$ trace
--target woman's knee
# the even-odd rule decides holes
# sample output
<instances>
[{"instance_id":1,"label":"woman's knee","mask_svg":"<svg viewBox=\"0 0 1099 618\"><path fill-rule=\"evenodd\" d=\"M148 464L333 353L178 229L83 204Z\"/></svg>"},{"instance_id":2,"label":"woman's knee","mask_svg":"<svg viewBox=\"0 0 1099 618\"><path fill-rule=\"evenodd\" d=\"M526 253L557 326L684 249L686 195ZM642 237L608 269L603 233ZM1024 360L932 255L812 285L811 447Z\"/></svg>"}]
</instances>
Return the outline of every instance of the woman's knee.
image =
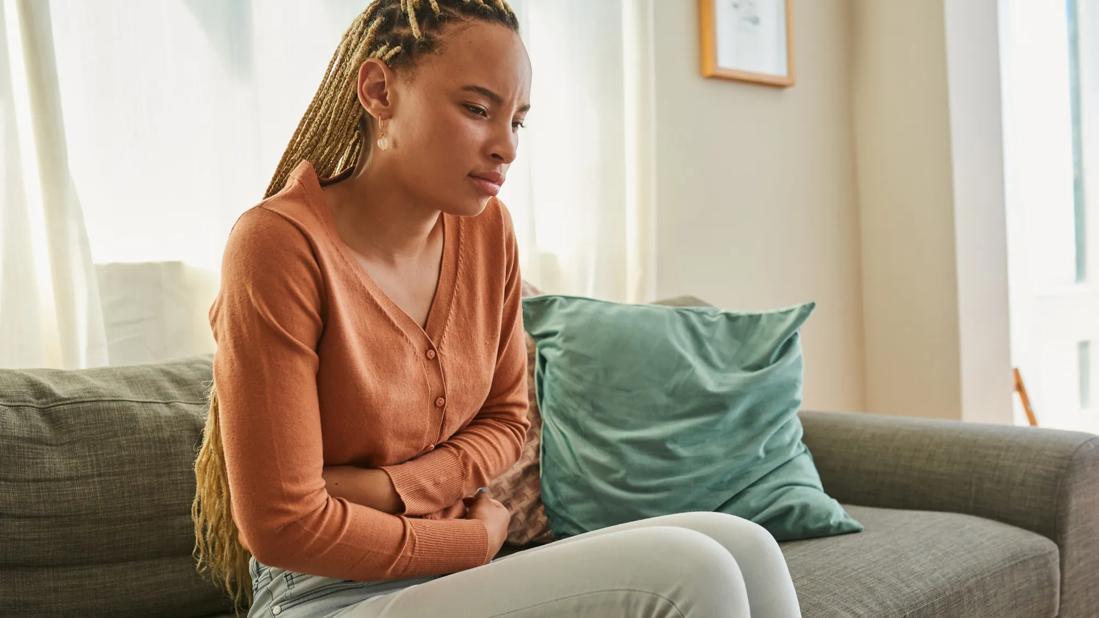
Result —
<instances>
[{"instance_id":1,"label":"woman's knee","mask_svg":"<svg viewBox=\"0 0 1099 618\"><path fill-rule=\"evenodd\" d=\"M700 532L720 542L730 551L737 549L759 555L781 555L781 550L774 536L764 527L748 519L727 513L715 512L686 512L676 514L674 522L668 522L672 525L683 526ZM734 556L739 556L734 550Z\"/></svg>"},{"instance_id":2,"label":"woman's knee","mask_svg":"<svg viewBox=\"0 0 1099 618\"><path fill-rule=\"evenodd\" d=\"M636 530L632 543L639 545L650 561L668 565L671 570L689 565L710 570L723 570L739 573L739 567L735 559L726 548L710 536L700 531L686 527L661 525Z\"/></svg>"},{"instance_id":3,"label":"woman's knee","mask_svg":"<svg viewBox=\"0 0 1099 618\"><path fill-rule=\"evenodd\" d=\"M748 605L747 590L740 564L724 545L698 530L673 526L657 526L649 529L652 545L650 553L653 561L663 565L653 575L658 578L656 584L665 586L664 591L685 616L746 616Z\"/></svg>"},{"instance_id":4,"label":"woman's knee","mask_svg":"<svg viewBox=\"0 0 1099 618\"><path fill-rule=\"evenodd\" d=\"M764 535L770 537L770 533L762 526L746 518L723 512L701 511L691 511L669 515L668 517L690 522L696 522L707 526L720 527L726 527L750 534Z\"/></svg>"},{"instance_id":5,"label":"woman's knee","mask_svg":"<svg viewBox=\"0 0 1099 618\"><path fill-rule=\"evenodd\" d=\"M728 616L747 615L748 599L743 574L737 561L724 546L706 534L689 528L674 526L654 526L629 531L628 542L632 549L626 551L622 558L636 580L632 583L647 592L663 595L685 616Z\"/></svg>"}]
</instances>

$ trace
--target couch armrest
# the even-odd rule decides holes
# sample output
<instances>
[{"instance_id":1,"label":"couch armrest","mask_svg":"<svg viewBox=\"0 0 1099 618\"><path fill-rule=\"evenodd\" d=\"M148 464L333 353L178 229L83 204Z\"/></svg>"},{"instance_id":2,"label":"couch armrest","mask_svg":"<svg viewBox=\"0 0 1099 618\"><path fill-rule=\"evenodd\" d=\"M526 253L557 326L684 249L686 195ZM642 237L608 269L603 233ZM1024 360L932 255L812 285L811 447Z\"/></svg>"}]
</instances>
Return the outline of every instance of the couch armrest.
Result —
<instances>
[{"instance_id":1,"label":"couch armrest","mask_svg":"<svg viewBox=\"0 0 1099 618\"><path fill-rule=\"evenodd\" d=\"M958 512L988 518L1036 532L1053 540L1060 549L1062 616L1088 615L1099 603L1099 436L1091 433L861 413L801 411L804 440L812 455L826 492L842 503L890 508Z\"/></svg>"}]
</instances>

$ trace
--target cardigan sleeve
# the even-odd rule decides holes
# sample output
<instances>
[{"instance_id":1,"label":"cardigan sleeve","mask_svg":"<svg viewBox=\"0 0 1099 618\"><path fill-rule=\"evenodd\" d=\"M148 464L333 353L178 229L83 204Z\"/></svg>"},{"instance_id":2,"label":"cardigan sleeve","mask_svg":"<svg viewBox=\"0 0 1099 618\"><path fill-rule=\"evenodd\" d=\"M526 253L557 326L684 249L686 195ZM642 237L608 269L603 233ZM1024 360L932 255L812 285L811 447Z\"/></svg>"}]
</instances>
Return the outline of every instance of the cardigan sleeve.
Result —
<instances>
[{"instance_id":1,"label":"cardigan sleeve","mask_svg":"<svg viewBox=\"0 0 1099 618\"><path fill-rule=\"evenodd\" d=\"M231 507L241 543L263 564L327 577L367 581L449 573L485 564L490 560L487 528L477 519L430 520L393 515L328 494L323 477L321 417L316 378L320 360L316 349L324 327L324 281L312 244L295 222L262 204L244 213L232 227L223 256L220 290L208 314L216 344L213 368Z\"/></svg>"},{"instance_id":2,"label":"cardigan sleeve","mask_svg":"<svg viewBox=\"0 0 1099 618\"><path fill-rule=\"evenodd\" d=\"M521 300L521 278L517 244L509 211L497 200L500 208L504 272L504 302L500 309L501 327L494 372L489 392L480 410L468 424L433 450L409 461L382 467L389 475L404 505L403 514L420 515L435 512L471 495L508 469L519 458L530 423L528 416L527 359Z\"/></svg>"}]
</instances>

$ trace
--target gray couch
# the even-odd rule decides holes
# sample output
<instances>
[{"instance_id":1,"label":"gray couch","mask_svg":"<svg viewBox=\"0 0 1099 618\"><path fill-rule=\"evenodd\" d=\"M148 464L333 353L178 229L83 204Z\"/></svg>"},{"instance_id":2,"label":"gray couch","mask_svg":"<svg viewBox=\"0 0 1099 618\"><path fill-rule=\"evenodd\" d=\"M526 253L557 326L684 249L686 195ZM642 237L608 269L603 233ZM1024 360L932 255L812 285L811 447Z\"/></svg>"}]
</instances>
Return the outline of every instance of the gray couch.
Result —
<instances>
[{"instance_id":1,"label":"gray couch","mask_svg":"<svg viewBox=\"0 0 1099 618\"><path fill-rule=\"evenodd\" d=\"M805 440L820 471L824 487L866 526L862 533L782 543L805 616L1096 616L1099 596L1099 437L1088 433L981 425L853 413L804 412ZM210 379L210 355L152 365L81 370L0 370L0 616L224 616L230 609L227 599L193 572L190 509L194 491L193 463L206 413L203 393Z\"/></svg>"}]
</instances>

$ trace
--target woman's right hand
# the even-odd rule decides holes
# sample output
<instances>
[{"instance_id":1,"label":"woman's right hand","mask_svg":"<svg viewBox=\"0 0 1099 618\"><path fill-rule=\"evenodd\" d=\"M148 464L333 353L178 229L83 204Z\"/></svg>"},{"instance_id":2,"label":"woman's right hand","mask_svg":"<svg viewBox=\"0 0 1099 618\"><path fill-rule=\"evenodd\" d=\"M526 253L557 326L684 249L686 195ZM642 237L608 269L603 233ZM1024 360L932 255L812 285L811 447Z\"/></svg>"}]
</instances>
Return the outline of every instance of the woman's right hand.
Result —
<instances>
[{"instance_id":1,"label":"woman's right hand","mask_svg":"<svg viewBox=\"0 0 1099 618\"><path fill-rule=\"evenodd\" d=\"M500 502L494 499L484 492L479 492L472 497L464 498L467 509L467 519L478 519L484 522L487 529L490 548L490 556L494 557L506 541L511 515L507 508Z\"/></svg>"}]
</instances>

